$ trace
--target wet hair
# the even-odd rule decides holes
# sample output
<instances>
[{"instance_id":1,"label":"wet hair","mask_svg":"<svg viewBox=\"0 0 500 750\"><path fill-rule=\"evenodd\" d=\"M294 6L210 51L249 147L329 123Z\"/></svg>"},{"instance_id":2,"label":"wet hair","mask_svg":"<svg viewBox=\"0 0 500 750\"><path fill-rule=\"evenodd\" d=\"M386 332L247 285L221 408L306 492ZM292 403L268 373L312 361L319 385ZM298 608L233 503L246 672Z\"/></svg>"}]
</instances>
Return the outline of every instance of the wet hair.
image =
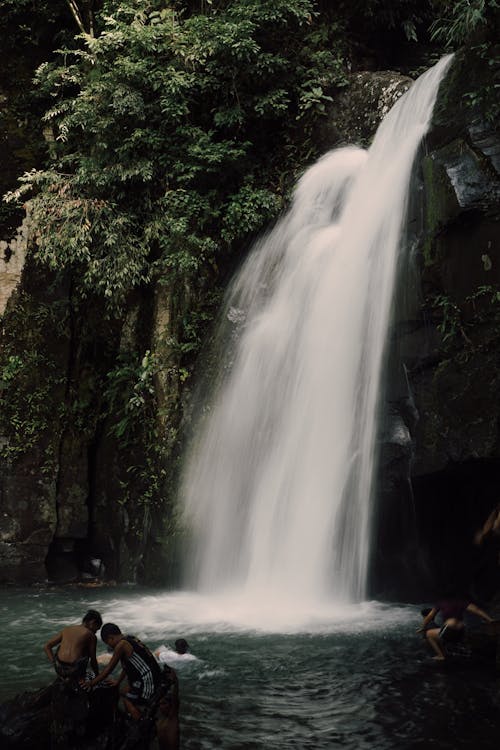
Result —
<instances>
[{"instance_id":1,"label":"wet hair","mask_svg":"<svg viewBox=\"0 0 500 750\"><path fill-rule=\"evenodd\" d=\"M99 612L91 609L85 615L82 620L82 623L85 624L95 621L98 626L98 630L102 625L102 618Z\"/></svg>"},{"instance_id":2,"label":"wet hair","mask_svg":"<svg viewBox=\"0 0 500 750\"><path fill-rule=\"evenodd\" d=\"M188 652L189 646L186 640L182 638L175 640L175 650L180 654L184 654Z\"/></svg>"},{"instance_id":3,"label":"wet hair","mask_svg":"<svg viewBox=\"0 0 500 750\"><path fill-rule=\"evenodd\" d=\"M425 617L433 610L429 607L421 610L421 613L422 617Z\"/></svg>"},{"instance_id":4,"label":"wet hair","mask_svg":"<svg viewBox=\"0 0 500 750\"><path fill-rule=\"evenodd\" d=\"M107 623L102 626L101 631L101 637L102 641L106 643L109 636L116 635L121 635L121 631L117 625L112 623Z\"/></svg>"}]
</instances>

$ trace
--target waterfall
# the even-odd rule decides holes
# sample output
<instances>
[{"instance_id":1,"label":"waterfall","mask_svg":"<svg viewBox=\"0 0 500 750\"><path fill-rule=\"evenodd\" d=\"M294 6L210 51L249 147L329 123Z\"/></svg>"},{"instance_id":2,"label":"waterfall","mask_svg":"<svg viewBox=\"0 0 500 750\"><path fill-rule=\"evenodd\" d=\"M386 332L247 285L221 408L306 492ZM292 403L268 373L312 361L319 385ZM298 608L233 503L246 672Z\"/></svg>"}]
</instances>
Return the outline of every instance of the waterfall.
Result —
<instances>
[{"instance_id":1,"label":"waterfall","mask_svg":"<svg viewBox=\"0 0 500 750\"><path fill-rule=\"evenodd\" d=\"M368 151L352 146L328 152L299 180L289 212L264 239L258 242L228 293L219 340L220 371L214 392L206 404L186 466L182 492L186 518L192 530L191 569L195 585L204 592L243 591L250 596L282 599L358 601L365 597L370 543L371 493L376 455L377 407L398 257L403 249L405 215L413 160L430 121L438 87L451 59L449 55L418 79L385 117Z\"/></svg>"}]
</instances>

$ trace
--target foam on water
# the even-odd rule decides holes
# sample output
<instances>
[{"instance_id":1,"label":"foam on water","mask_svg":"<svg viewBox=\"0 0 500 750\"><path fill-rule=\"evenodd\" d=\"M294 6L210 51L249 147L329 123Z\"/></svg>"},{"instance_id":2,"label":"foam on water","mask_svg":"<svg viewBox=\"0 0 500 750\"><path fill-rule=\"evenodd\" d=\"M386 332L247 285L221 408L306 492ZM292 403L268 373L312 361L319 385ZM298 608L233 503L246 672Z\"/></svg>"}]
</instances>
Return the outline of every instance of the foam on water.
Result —
<instances>
[{"instance_id":1,"label":"foam on water","mask_svg":"<svg viewBox=\"0 0 500 750\"><path fill-rule=\"evenodd\" d=\"M340 604L326 603L321 605L299 601L291 602L289 597L261 599L258 609L242 592L206 595L193 592L180 591L166 594L135 594L103 599L97 597L88 604L101 612L104 620L109 619L118 623L126 623L127 630L146 637L152 642L161 642L166 632L186 636L195 633L220 633L243 632L292 634L305 633L365 632L400 625L415 617L410 608L384 605L377 602L366 602L358 604Z\"/></svg>"}]
</instances>

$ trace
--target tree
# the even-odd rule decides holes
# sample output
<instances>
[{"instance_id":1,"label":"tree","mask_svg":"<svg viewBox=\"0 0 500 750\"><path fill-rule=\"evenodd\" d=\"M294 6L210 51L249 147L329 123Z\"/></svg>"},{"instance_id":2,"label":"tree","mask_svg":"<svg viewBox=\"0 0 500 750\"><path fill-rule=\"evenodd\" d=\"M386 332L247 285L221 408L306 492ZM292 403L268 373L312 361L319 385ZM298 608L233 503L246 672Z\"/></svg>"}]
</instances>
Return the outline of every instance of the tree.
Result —
<instances>
[{"instance_id":1,"label":"tree","mask_svg":"<svg viewBox=\"0 0 500 750\"><path fill-rule=\"evenodd\" d=\"M174 283L210 274L230 248L264 226L283 207L282 175L294 171L315 146L307 135L312 118L324 115L333 90L346 82L338 27L321 23L310 0L264 0L258 3L245 0L200 6L202 12L182 10L179 3L138 1L106 4L98 18L99 34L82 36L82 46L62 50L58 63L41 65L36 78L41 92L52 104L44 118L55 134L50 168L25 175L19 196L27 187L35 191L30 210L36 230L36 258L56 270L73 270L81 294L100 293L113 305L120 305L135 286L164 275Z\"/></svg>"}]
</instances>

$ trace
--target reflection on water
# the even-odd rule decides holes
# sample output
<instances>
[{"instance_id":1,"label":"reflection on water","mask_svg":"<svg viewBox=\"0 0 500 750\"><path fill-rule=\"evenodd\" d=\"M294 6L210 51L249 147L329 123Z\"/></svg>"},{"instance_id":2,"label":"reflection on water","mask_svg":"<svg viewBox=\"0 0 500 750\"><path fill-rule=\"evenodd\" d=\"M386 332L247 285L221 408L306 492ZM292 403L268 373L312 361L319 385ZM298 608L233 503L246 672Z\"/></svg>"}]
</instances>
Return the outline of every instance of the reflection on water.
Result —
<instances>
[{"instance_id":1,"label":"reflection on water","mask_svg":"<svg viewBox=\"0 0 500 750\"><path fill-rule=\"evenodd\" d=\"M3 672L0 695L3 700L21 690L42 685L53 679L41 647L63 625L79 619L90 606L101 610L103 617L144 638L152 648L185 635L199 660L180 665L182 750L249 750L255 748L286 750L294 748L364 750L411 750L431 747L438 750L498 750L499 683L496 675L471 669L448 670L433 663L415 633L419 619L416 607L389 607L374 603L339 609L333 606L299 616L301 608L276 602L274 615L270 605L257 613L245 612L243 602L215 601L184 593L166 595L138 590L56 590L52 591L18 590L0 592L1 655ZM290 616L290 628L277 629Z\"/></svg>"}]
</instances>

